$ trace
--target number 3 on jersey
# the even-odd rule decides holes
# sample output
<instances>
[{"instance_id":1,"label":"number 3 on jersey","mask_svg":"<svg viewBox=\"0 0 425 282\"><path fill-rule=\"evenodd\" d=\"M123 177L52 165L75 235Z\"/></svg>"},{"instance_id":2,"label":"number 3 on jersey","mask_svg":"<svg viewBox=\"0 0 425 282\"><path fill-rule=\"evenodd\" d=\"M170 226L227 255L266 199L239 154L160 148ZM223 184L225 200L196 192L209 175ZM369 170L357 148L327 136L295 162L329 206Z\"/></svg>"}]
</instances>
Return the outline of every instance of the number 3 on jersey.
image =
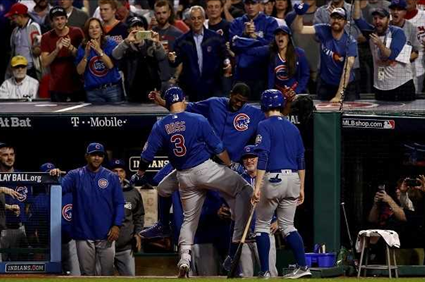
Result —
<instances>
[{"instance_id":1,"label":"number 3 on jersey","mask_svg":"<svg viewBox=\"0 0 425 282\"><path fill-rule=\"evenodd\" d=\"M186 155L187 149L185 146L185 140L183 135L180 134L176 134L172 136L170 140L174 145L174 150L173 148L174 155L178 157L182 157Z\"/></svg>"}]
</instances>

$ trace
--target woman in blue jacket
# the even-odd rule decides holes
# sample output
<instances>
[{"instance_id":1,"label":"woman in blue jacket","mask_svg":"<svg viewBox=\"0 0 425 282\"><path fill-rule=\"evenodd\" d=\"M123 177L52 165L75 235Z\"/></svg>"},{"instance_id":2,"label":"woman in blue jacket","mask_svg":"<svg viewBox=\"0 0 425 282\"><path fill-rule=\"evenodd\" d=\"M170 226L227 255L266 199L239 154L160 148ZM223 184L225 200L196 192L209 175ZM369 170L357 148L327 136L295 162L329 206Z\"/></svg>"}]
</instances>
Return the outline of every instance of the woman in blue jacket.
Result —
<instances>
[{"instance_id":1,"label":"woman in blue jacket","mask_svg":"<svg viewBox=\"0 0 425 282\"><path fill-rule=\"evenodd\" d=\"M102 24L100 20L96 18L91 18L85 23L84 30L85 38L78 49L76 59L77 69L77 73L84 76L84 87L86 91L88 102L97 103L104 103L117 102L121 101L122 93L121 77L116 66L112 60L112 50L118 45L115 41L109 38L105 38Z\"/></svg>"},{"instance_id":2,"label":"woman in blue jacket","mask_svg":"<svg viewBox=\"0 0 425 282\"><path fill-rule=\"evenodd\" d=\"M295 47L291 38L291 30L286 26L279 26L274 32L275 40L268 46L264 46L252 48L246 51L248 54L257 56L263 58L269 58L268 77L268 89L279 89L286 97L288 102L293 100L296 94L302 93L306 93L307 85L309 78L309 66L304 52L301 48Z\"/></svg>"}]
</instances>

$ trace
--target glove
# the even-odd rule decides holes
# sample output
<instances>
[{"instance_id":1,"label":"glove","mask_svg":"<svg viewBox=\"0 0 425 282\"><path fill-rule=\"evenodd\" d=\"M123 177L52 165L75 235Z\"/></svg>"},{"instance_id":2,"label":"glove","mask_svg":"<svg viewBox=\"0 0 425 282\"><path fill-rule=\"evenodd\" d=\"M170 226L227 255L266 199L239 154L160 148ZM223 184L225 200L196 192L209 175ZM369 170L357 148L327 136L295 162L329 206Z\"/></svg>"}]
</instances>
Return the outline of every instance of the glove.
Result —
<instances>
[{"instance_id":1,"label":"glove","mask_svg":"<svg viewBox=\"0 0 425 282\"><path fill-rule=\"evenodd\" d=\"M294 8L295 13L298 15L304 15L307 11L309 9L309 5L305 3L299 3L301 4L296 4L293 6Z\"/></svg>"},{"instance_id":2,"label":"glove","mask_svg":"<svg viewBox=\"0 0 425 282\"><path fill-rule=\"evenodd\" d=\"M245 169L244 168L241 164L236 162L232 162L230 166L228 167L231 169L239 174L240 174L244 173Z\"/></svg>"},{"instance_id":3,"label":"glove","mask_svg":"<svg viewBox=\"0 0 425 282\"><path fill-rule=\"evenodd\" d=\"M137 173L133 174L130 180L130 185L135 186L143 186L148 183L147 179L146 179L145 175L142 176Z\"/></svg>"}]
</instances>

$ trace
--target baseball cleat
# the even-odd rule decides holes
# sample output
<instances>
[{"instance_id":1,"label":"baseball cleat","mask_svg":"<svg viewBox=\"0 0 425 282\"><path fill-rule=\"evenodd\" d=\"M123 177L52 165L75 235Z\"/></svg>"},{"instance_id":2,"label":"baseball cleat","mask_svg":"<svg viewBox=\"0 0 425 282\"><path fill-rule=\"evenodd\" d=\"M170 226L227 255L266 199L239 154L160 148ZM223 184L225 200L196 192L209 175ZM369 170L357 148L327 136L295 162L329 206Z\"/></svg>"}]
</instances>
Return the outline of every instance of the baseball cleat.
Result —
<instances>
[{"instance_id":1,"label":"baseball cleat","mask_svg":"<svg viewBox=\"0 0 425 282\"><path fill-rule=\"evenodd\" d=\"M311 277L312 275L308 266L303 266L305 267L298 267L295 269L290 273L283 276L283 278L288 279L296 279L304 277L309 276Z\"/></svg>"},{"instance_id":2,"label":"baseball cleat","mask_svg":"<svg viewBox=\"0 0 425 282\"><path fill-rule=\"evenodd\" d=\"M271 275L269 271L264 271L266 272L259 272L258 277L260 279L270 279L271 277Z\"/></svg>"},{"instance_id":3,"label":"baseball cleat","mask_svg":"<svg viewBox=\"0 0 425 282\"><path fill-rule=\"evenodd\" d=\"M153 239L171 237L171 229L160 222L157 222L152 226L146 229L141 231L139 234L143 239Z\"/></svg>"},{"instance_id":4,"label":"baseball cleat","mask_svg":"<svg viewBox=\"0 0 425 282\"><path fill-rule=\"evenodd\" d=\"M180 266L179 264L179 269L178 278L189 278L189 272L190 268L188 264L181 264Z\"/></svg>"}]
</instances>

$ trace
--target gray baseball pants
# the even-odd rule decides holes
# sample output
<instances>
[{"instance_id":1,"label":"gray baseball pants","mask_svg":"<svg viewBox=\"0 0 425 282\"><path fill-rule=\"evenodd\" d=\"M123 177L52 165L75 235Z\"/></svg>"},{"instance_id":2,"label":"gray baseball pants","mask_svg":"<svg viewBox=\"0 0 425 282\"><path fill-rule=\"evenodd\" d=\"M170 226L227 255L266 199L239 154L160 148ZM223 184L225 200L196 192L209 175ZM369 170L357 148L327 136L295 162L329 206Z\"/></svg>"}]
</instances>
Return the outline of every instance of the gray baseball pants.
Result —
<instances>
[{"instance_id":1,"label":"gray baseball pants","mask_svg":"<svg viewBox=\"0 0 425 282\"><path fill-rule=\"evenodd\" d=\"M250 200L253 190L251 186L239 175L227 167L216 163L211 160L208 160L203 163L195 167L177 172L177 176L180 186L180 194L182 203L184 218L180 233L179 242L179 246L185 246L181 249L189 249L194 242L194 236L197 229L199 220L206 195L207 190L217 190L229 205L235 220L235 226L232 241L236 242L240 241L251 210L251 205Z\"/></svg>"},{"instance_id":2,"label":"gray baseball pants","mask_svg":"<svg viewBox=\"0 0 425 282\"><path fill-rule=\"evenodd\" d=\"M294 225L294 219L297 206L297 201L300 194L300 179L298 173L290 170L282 170L282 173L266 173L264 177L264 183L261 192L260 202L257 204L256 213L257 217L255 227L255 233L270 233L270 224L275 210L277 210L277 219L280 233L281 231L285 238L290 232L297 231Z\"/></svg>"},{"instance_id":3,"label":"gray baseball pants","mask_svg":"<svg viewBox=\"0 0 425 282\"><path fill-rule=\"evenodd\" d=\"M100 260L99 261L101 268L100 275L105 276L113 276L114 274L115 242L110 242L106 240L76 240L77 253L80 266L81 275L88 276L92 276L96 275L96 260Z\"/></svg>"}]
</instances>

